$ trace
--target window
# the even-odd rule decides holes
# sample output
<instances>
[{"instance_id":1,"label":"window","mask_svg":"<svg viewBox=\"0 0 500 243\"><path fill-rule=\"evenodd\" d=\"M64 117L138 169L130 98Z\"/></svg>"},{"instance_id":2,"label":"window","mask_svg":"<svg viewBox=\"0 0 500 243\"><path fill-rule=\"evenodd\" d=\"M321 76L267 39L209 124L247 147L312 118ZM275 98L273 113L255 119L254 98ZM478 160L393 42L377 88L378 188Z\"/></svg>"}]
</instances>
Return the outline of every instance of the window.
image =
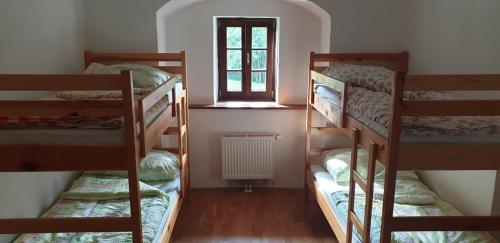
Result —
<instances>
[{"instance_id":1,"label":"window","mask_svg":"<svg viewBox=\"0 0 500 243\"><path fill-rule=\"evenodd\" d=\"M232 100L255 101L275 101L275 78L274 59L276 32L275 34L276 19L252 18L218 18L218 43L219 77L219 100L224 101Z\"/></svg>"}]
</instances>

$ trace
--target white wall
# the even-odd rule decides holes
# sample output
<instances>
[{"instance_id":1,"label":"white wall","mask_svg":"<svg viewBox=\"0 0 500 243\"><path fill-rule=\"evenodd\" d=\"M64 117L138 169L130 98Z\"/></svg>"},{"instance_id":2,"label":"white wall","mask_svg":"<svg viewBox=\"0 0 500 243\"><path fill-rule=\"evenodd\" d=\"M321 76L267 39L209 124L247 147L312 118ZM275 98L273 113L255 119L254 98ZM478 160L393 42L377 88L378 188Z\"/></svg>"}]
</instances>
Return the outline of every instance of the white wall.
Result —
<instances>
[{"instance_id":1,"label":"white wall","mask_svg":"<svg viewBox=\"0 0 500 243\"><path fill-rule=\"evenodd\" d=\"M307 56L310 51L329 52L330 35L329 16L327 33L321 29L322 19L309 10L290 1L249 0L222 0L198 1L170 14L170 5L176 2L186 3L182 0L169 3L158 12L159 40L159 50L163 52L187 51L189 56L188 60L191 103L210 104L214 101L214 90L217 82L214 78L214 16L262 16L279 18L279 50L279 103L294 104L305 103L308 61ZM220 135L229 132L247 132L258 131L275 132L281 134L284 138L278 141L277 175L273 187L302 187L304 149L296 149L304 146L304 111L272 111L212 110L191 110L191 154L192 182L194 187L222 187L227 185L221 178L220 157Z\"/></svg>"},{"instance_id":2,"label":"white wall","mask_svg":"<svg viewBox=\"0 0 500 243\"><path fill-rule=\"evenodd\" d=\"M405 47L410 51L410 72L415 73L500 73L500 33L499 29L500 23L500 2L496 0L480 0L476 1L460 0L409 0ZM482 171L468 172L427 172L423 173L425 181L437 191L440 196L451 202L467 214L476 215L490 215L492 207L493 193L495 187L496 171ZM489 93L489 97L498 99L499 93ZM500 188L496 189L500 192Z\"/></svg>"},{"instance_id":3,"label":"white wall","mask_svg":"<svg viewBox=\"0 0 500 243\"><path fill-rule=\"evenodd\" d=\"M0 54L0 73L64 73L81 72L83 65L84 36L82 16L83 6L79 0L18 0L14 1L0 0ZM0 173L0 218L17 217L36 217L54 202L59 192L65 188L72 177L73 173ZM14 236L6 235L0 235L0 242L10 242ZM8 98L4 92L0 98Z\"/></svg>"},{"instance_id":4,"label":"white wall","mask_svg":"<svg viewBox=\"0 0 500 243\"><path fill-rule=\"evenodd\" d=\"M331 31L331 48L337 52L360 51L403 51L404 21L394 21L405 17L403 1L391 0L370 1L366 0L339 1L321 0L311 0L326 11L332 16ZM161 6L169 1L161 0L142 1L126 0L85 0L86 13L87 49L95 51L153 51L164 47L157 47L157 34L155 26L161 26L161 22L156 23L154 17ZM230 119L224 120L220 126L208 122L198 125L192 125L191 142L205 139L208 133L219 133L227 130L222 127L230 127L234 124L246 124L237 131L269 130L276 125L267 126L260 123L249 123L244 119L239 118L236 114L248 112L238 111L191 110L192 117L206 121L216 119L207 114L222 114ZM265 121L282 120L299 129L276 128L286 139L278 142L285 145L280 154L304 150L284 144L300 144L304 138L303 116L295 115L300 111L252 111L251 114ZM190 102L204 104L213 100L213 77L211 73L211 58L206 66L198 67L189 67L191 78ZM211 155L207 150L191 145L193 173L193 186L220 186L220 181L216 174L206 175L199 178L210 178L197 181L197 177L204 173L203 168L210 167L215 168L216 161L206 161ZM282 86L280 102L293 103L305 103L306 72L295 75L289 70L285 76L290 78L281 77ZM199 50L192 46L176 50L167 43L168 50L177 51L188 49L188 60L207 60L213 56L210 50L212 44L211 35L212 27L204 30L204 35L194 33L183 41L191 43L193 38L204 39L210 47ZM280 0L257 0L261 8L252 7L252 1L245 0L245 7L232 8L242 15L255 15L271 14L268 6L276 6ZM303 172L302 160L303 155L298 155L289 164L290 178ZM303 185L303 179L300 175L298 178L288 179L275 184L284 187L295 187ZM312 49L300 51L304 56L296 57L297 51L292 57L298 58L294 64L299 68L307 67L307 53ZM201 2L199 4L217 4L218 0L180 0L184 2ZM288 40L294 43L294 39L302 40L306 35L300 35L296 32L289 34L295 38ZM282 15L291 10L297 12L297 7L289 6L278 13ZM209 24L189 21L188 30L198 28L193 24ZM196 126L210 124L215 127L207 130ZM305 33L315 33L317 29L299 29ZM315 35L308 42L313 43L319 39ZM183 43L173 42L172 45L181 48ZM235 13L224 14L216 11L212 15L230 15ZM296 4L305 1L299 0L288 0ZM288 54L290 50L283 49L279 52ZM164 36L165 30L159 29L158 33ZM288 65L280 68L291 70ZM197 13L206 17L206 13L200 12ZM197 14L191 17L197 20ZM283 119L287 117L294 117L294 119ZM266 7L261 9L263 2ZM243 11L248 8L248 14ZM239 0L240 6L244 2ZM288 21L297 21L295 18ZM212 23L211 19L206 21Z\"/></svg>"},{"instance_id":5,"label":"white wall","mask_svg":"<svg viewBox=\"0 0 500 243\"><path fill-rule=\"evenodd\" d=\"M206 92L216 89L214 77L214 37L214 16L262 16L279 18L279 62L277 66L279 71L279 102L287 104L296 104L305 103L307 84L308 55L310 51L322 52L329 52L330 33L324 33L321 28L322 21L319 17L298 5L292 4L288 1L274 0L256 0L252 1L242 0L213 0L198 2L181 9L169 15L162 14L169 10L170 2L158 12L158 25L163 35L158 36L160 45L159 50L163 52L173 52L184 49L189 54L188 63L190 71L189 80L191 84L190 95L190 103L205 104L211 104L214 100L214 92Z\"/></svg>"},{"instance_id":6,"label":"white wall","mask_svg":"<svg viewBox=\"0 0 500 243\"><path fill-rule=\"evenodd\" d=\"M376 51L399 51L403 50L404 31L406 22L406 1L392 0L380 0L376 1L368 0L310 0L325 10L332 16L332 25L331 48L338 52L361 51L378 52ZM146 1L130 0L85 0L86 17L87 49L95 51L157 51L156 12L169 0L150 0ZM216 0L183 0L187 2L202 1L218 1ZM307 0L287 0L293 2L302 2ZM272 2L277 0L268 0Z\"/></svg>"}]
</instances>

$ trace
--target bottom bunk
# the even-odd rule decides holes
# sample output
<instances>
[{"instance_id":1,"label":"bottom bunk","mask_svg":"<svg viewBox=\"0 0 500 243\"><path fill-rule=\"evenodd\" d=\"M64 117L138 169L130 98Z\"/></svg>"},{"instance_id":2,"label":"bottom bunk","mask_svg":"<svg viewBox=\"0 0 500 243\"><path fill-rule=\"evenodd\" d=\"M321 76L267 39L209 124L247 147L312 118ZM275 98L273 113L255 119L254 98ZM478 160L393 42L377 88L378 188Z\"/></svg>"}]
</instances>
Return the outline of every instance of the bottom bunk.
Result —
<instances>
[{"instance_id":1,"label":"bottom bunk","mask_svg":"<svg viewBox=\"0 0 500 243\"><path fill-rule=\"evenodd\" d=\"M324 152L320 163L312 165L308 177L308 185L315 196L321 208L340 242L345 242L348 209L349 191L349 175L351 149L340 149ZM417 174L409 171L400 171L397 178L396 193L394 208L394 216L458 216L462 215L456 208L441 199L420 181ZM496 242L491 235L485 232L446 232L434 231L432 232L396 232L392 234L392 242ZM371 242L380 242L380 229L381 223L384 174L382 166L377 166L374 189L374 196L370 236ZM364 217L365 196L360 188L356 188L355 211L362 221ZM367 151L359 150L358 169L366 179L366 166L368 159ZM353 242L361 242L361 236L353 228Z\"/></svg>"},{"instance_id":2,"label":"bottom bunk","mask_svg":"<svg viewBox=\"0 0 500 243\"><path fill-rule=\"evenodd\" d=\"M154 151L141 162L139 176L142 181L140 181L142 226L143 242L150 243L168 242L170 238L182 201L180 194L181 184L179 173L179 162L175 155L162 151ZM60 194L60 198L47 212L42 215L43 218L66 218L89 217L130 217L130 205L128 179L123 176L127 172L85 172L77 179L73 183L69 190ZM132 232L86 232L84 233L59 233L21 234L14 242L127 242L132 242Z\"/></svg>"}]
</instances>

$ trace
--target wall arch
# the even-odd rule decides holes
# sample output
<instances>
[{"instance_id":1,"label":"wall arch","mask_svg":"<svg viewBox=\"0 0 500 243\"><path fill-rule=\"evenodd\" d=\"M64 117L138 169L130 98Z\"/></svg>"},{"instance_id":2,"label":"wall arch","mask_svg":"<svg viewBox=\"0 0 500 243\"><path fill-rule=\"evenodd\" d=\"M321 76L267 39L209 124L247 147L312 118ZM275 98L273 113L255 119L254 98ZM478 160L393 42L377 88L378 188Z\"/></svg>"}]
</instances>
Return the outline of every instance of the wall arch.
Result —
<instances>
[{"instance_id":1,"label":"wall arch","mask_svg":"<svg viewBox=\"0 0 500 243\"><path fill-rule=\"evenodd\" d=\"M214 27L213 18L217 16L239 16L243 17L254 16L277 17L280 22L280 49L279 53L278 74L280 83L278 91L280 103L296 104L306 102L306 93L307 67L307 56L310 51L323 52L330 52L331 19L329 13L309 0L175 0L171 0L157 11L157 23L158 51L162 52L186 50L189 56L188 63L192 70L197 70L190 75L190 80L195 86L191 91L191 103L213 103L216 97L217 76L213 67L217 62L214 53L216 46L212 41L215 37L213 33ZM207 90L214 90L214 92L207 92ZM209 47L206 41L211 42ZM208 75L211 81L206 80Z\"/></svg>"},{"instance_id":2,"label":"wall arch","mask_svg":"<svg viewBox=\"0 0 500 243\"><path fill-rule=\"evenodd\" d=\"M322 51L326 52L330 52L331 38L331 27L332 19L329 13L324 9L318 5L309 0L271 0L274 1L282 1L299 6L305 9L313 14L317 16L321 19L321 26L320 26L322 35L320 38L322 42ZM194 4L204 1L209 1L207 0L170 0L161 7L156 13L157 17L157 21L158 41L158 46L159 52L166 45L165 40L161 37L166 35L161 31L165 29L162 21L161 20L166 18L170 15L182 9Z\"/></svg>"}]
</instances>

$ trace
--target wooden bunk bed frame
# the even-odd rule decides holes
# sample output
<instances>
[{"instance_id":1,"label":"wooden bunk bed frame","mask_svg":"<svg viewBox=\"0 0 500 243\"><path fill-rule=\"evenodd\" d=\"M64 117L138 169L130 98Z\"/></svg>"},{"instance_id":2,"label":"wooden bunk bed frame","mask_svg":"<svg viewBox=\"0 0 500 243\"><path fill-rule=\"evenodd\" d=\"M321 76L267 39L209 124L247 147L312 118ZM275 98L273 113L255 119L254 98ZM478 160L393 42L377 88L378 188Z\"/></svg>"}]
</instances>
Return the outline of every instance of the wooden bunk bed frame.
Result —
<instances>
[{"instance_id":1,"label":"wooden bunk bed frame","mask_svg":"<svg viewBox=\"0 0 500 243\"><path fill-rule=\"evenodd\" d=\"M313 194L334 232L340 242L351 242L353 225L360 234L363 242L369 242L375 164L378 159L385 167L385 175L381 233L381 242L390 242L392 232L405 231L487 231L500 230L500 216L455 216L393 217L393 209L397 170L500 170L500 143L466 144L405 144L400 143L402 116L500 116L500 101L496 100L409 101L403 100L403 92L408 91L458 91L500 90L500 75L406 75L408 68L408 52L401 53L358 54L310 54L310 65L307 109L306 130L305 186L307 199L310 191ZM392 117L388 130L388 138L384 137L346 113L349 85L345 82L326 76L321 73L326 67L315 64L326 62L332 64L337 62L371 65L381 65L396 71L391 100ZM316 135L343 135L352 138L352 161L347 223L347 228L343 227L336 215L329 206L327 199L318 186L310 168L311 158L333 148L311 148L311 138ZM314 83L323 84L341 93L341 107L334 106L314 92ZM368 224L363 225L354 211L354 189L357 183L366 194L365 220ZM357 171L357 150L360 146L369 150L368 179L363 179ZM334 127L312 127L312 110L316 110L333 123Z\"/></svg>"},{"instance_id":2,"label":"wooden bunk bed frame","mask_svg":"<svg viewBox=\"0 0 500 243\"><path fill-rule=\"evenodd\" d=\"M170 214L164 228L160 229L162 242L168 242L170 237L183 200L188 198L190 188L188 134L189 128L186 53L97 53L85 52L85 61L86 67L93 62L104 63L138 63L151 65L170 73L182 76L183 91L178 96L173 85L166 83L138 101L138 111L136 115L131 71L124 71L116 75L0 75L0 91L56 91L121 90L123 98L119 100L106 100L78 101L58 100L0 101L0 114L9 117L32 116L63 116L74 113L84 116L124 116L123 130L124 134L123 143L114 145L104 144L77 145L0 145L0 172L30 172L125 170L128 174L131 213L131 217L65 218L0 219L0 234L79 232L132 232L134 242L142 242L141 207L138 174L138 164L155 145L163 134L178 134L178 148L155 148L177 153L181 162L181 185L179 199ZM146 111L163 98L169 91L173 92L173 103L147 126L144 121ZM139 127L139 133L135 132L137 123ZM161 67L161 62L169 62ZM178 126L172 128L176 121Z\"/></svg>"}]
</instances>

